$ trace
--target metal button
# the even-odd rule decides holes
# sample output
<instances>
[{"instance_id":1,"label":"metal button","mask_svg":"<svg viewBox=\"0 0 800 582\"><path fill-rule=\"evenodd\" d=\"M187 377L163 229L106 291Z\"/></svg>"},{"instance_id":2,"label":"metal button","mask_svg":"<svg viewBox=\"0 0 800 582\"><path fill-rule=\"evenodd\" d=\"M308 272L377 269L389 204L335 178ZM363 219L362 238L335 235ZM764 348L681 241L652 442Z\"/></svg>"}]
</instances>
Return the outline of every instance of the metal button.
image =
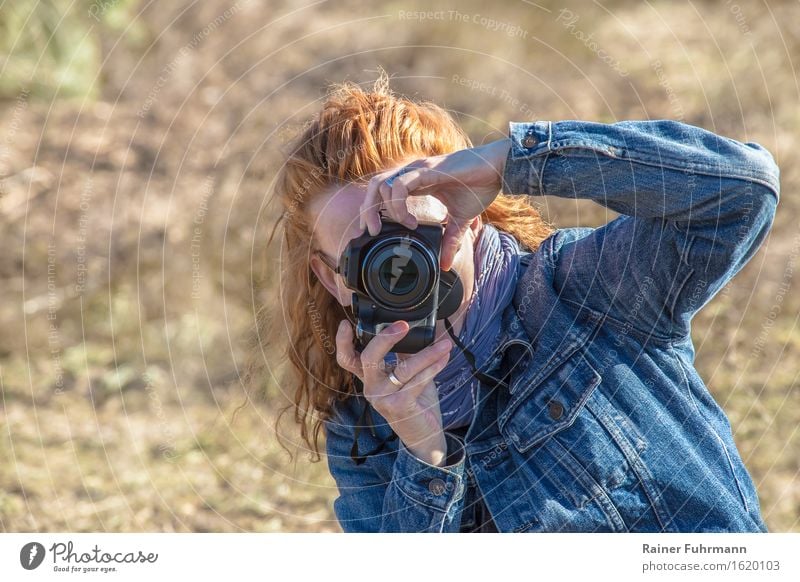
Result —
<instances>
[{"instance_id":1,"label":"metal button","mask_svg":"<svg viewBox=\"0 0 800 582\"><path fill-rule=\"evenodd\" d=\"M431 493L437 496L443 494L446 490L446 484L442 479L438 478L434 478L429 481L428 488Z\"/></svg>"},{"instance_id":2,"label":"metal button","mask_svg":"<svg viewBox=\"0 0 800 582\"><path fill-rule=\"evenodd\" d=\"M538 144L538 140L535 135L531 134L527 134L522 141L522 145L526 148L531 148Z\"/></svg>"},{"instance_id":3,"label":"metal button","mask_svg":"<svg viewBox=\"0 0 800 582\"><path fill-rule=\"evenodd\" d=\"M564 406L559 402L554 400L548 401L548 408L550 417L554 420L559 420L563 416L564 410Z\"/></svg>"}]
</instances>

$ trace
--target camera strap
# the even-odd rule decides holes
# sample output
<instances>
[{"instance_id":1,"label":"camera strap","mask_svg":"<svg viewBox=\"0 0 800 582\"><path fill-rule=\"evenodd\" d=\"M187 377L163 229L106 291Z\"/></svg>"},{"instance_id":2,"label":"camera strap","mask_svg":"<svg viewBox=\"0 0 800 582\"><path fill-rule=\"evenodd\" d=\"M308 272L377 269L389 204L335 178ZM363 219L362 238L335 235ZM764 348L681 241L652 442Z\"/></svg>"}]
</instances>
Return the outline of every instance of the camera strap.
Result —
<instances>
[{"instance_id":1,"label":"camera strap","mask_svg":"<svg viewBox=\"0 0 800 582\"><path fill-rule=\"evenodd\" d=\"M490 387L492 390L498 387L508 388L507 382L495 377L478 369L476 363L475 356L457 336L453 331L452 326L448 318L444 318L444 322L445 328L453 341L463 353L473 371L473 376L483 383Z\"/></svg>"},{"instance_id":2,"label":"camera strap","mask_svg":"<svg viewBox=\"0 0 800 582\"><path fill-rule=\"evenodd\" d=\"M363 407L354 429L354 435L350 453L351 458L357 465L361 465L369 456L379 453L386 447L387 443L397 438L397 434L390 428L390 435L382 439L378 445L363 455L359 453L358 439L361 429L368 426L373 437L377 438L377 435L371 413L369 402L364 398ZM493 390L499 387L508 388L507 383L503 380L477 369L475 356L457 336L453 331L449 318L444 318L445 328L452 340L463 353L473 372L473 376ZM359 378L353 375L356 392L363 396L363 384Z\"/></svg>"},{"instance_id":3,"label":"camera strap","mask_svg":"<svg viewBox=\"0 0 800 582\"><path fill-rule=\"evenodd\" d=\"M366 458L379 452L385 448L387 443L397 438L397 434L390 427L391 435L381 440L378 446L363 454L359 454L358 441L358 437L362 428L368 426L373 437L378 438L375 429L370 410L370 404L363 395L363 384L359 378L354 375L353 377L357 393L361 393L364 401L362 410L355 426L354 433L353 442L351 447L350 456L354 462L358 465L362 464Z\"/></svg>"}]
</instances>

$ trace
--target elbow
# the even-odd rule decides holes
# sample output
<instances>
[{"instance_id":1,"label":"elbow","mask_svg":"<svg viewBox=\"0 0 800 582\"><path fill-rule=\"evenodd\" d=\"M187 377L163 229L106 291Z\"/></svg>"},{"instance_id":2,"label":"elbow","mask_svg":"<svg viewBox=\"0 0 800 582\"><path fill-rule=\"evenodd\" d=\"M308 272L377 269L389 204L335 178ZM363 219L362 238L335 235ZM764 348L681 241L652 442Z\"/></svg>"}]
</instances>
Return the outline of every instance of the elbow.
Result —
<instances>
[{"instance_id":1,"label":"elbow","mask_svg":"<svg viewBox=\"0 0 800 582\"><path fill-rule=\"evenodd\" d=\"M743 145L748 149L748 156L744 162L749 175L756 188L759 185L768 190L766 193L759 189L758 195L767 198L774 199L775 205L779 199L780 189L780 170L771 152L761 145L755 142L747 142Z\"/></svg>"},{"instance_id":2,"label":"elbow","mask_svg":"<svg viewBox=\"0 0 800 582\"><path fill-rule=\"evenodd\" d=\"M769 233L773 225L778 203L778 193L772 188L759 183L748 182L747 190L748 195L739 211L736 241L748 257L755 253Z\"/></svg>"},{"instance_id":3,"label":"elbow","mask_svg":"<svg viewBox=\"0 0 800 582\"><path fill-rule=\"evenodd\" d=\"M746 146L754 151L759 163L753 165L755 175L749 198L756 210L755 224L759 240L763 239L772 227L780 198L780 170L772 154L765 147L753 142L747 142Z\"/></svg>"},{"instance_id":4,"label":"elbow","mask_svg":"<svg viewBox=\"0 0 800 582\"><path fill-rule=\"evenodd\" d=\"M766 148L754 142L748 142L740 145L746 150L745 158L739 161L739 175L729 184L727 200L723 202L732 214L728 215L736 221L740 240L747 238L761 241L771 229L780 197L780 170L773 156Z\"/></svg>"},{"instance_id":5,"label":"elbow","mask_svg":"<svg viewBox=\"0 0 800 582\"><path fill-rule=\"evenodd\" d=\"M772 227L777 209L779 198L779 189L763 188L759 195L759 228L758 239L761 240L765 237Z\"/></svg>"}]
</instances>

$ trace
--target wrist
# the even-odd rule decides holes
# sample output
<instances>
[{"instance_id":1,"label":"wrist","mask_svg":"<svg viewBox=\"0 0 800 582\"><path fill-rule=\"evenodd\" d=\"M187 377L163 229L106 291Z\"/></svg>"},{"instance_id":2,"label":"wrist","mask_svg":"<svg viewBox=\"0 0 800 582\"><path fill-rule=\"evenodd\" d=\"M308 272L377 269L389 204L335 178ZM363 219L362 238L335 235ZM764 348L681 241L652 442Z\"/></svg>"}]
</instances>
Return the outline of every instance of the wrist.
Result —
<instances>
[{"instance_id":1,"label":"wrist","mask_svg":"<svg viewBox=\"0 0 800 582\"><path fill-rule=\"evenodd\" d=\"M443 432L441 434L417 444L416 446L407 446L408 450L419 459L428 464L440 467L444 466L447 456L447 445Z\"/></svg>"},{"instance_id":2,"label":"wrist","mask_svg":"<svg viewBox=\"0 0 800 582\"><path fill-rule=\"evenodd\" d=\"M489 159L492 166L498 175L502 176L504 172L506 162L512 146L512 140L509 136L491 143L489 145L491 153Z\"/></svg>"}]
</instances>

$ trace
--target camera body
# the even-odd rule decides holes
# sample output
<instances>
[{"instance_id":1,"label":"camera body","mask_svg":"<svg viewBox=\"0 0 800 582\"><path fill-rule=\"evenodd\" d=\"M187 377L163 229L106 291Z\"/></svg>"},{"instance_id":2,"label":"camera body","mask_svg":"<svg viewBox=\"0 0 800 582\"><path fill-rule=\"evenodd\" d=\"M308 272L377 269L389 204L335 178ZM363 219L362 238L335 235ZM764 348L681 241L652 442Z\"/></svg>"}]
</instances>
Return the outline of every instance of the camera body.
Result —
<instances>
[{"instance_id":1,"label":"camera body","mask_svg":"<svg viewBox=\"0 0 800 582\"><path fill-rule=\"evenodd\" d=\"M374 237L366 233L350 242L340 257L337 270L343 277L348 288L353 290L352 309L357 320L356 337L362 347L385 327L398 320L408 321L411 328L406 336L394 346L393 351L404 353L416 353L433 342L436 320L448 317L456 311L462 302L464 293L462 282L454 271L441 272L439 263L444 227L439 223L421 222L413 230L393 221L382 218L381 232Z\"/></svg>"}]
</instances>

